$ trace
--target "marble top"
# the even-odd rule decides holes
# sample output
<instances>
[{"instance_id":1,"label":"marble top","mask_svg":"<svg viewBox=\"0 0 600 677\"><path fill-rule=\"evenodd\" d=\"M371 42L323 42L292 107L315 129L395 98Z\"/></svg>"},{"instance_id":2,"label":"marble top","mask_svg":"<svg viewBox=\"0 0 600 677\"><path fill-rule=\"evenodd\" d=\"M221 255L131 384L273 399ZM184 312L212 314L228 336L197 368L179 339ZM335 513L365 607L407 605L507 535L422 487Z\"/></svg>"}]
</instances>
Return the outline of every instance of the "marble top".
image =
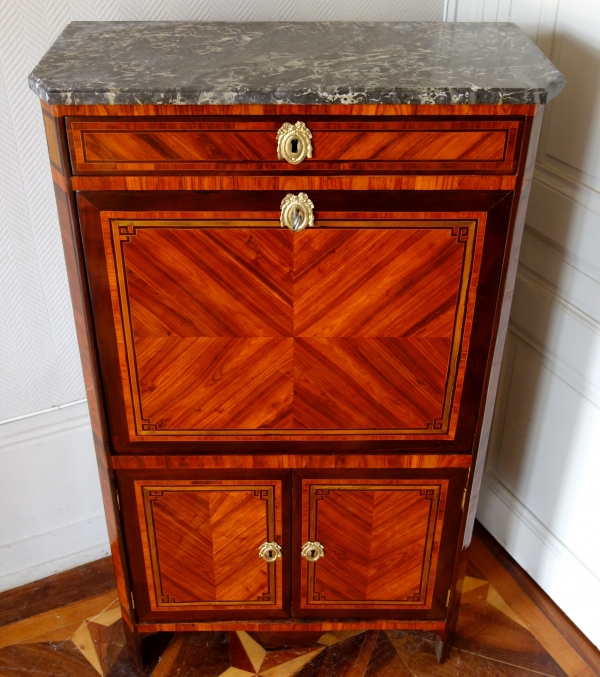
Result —
<instances>
[{"instance_id":1,"label":"marble top","mask_svg":"<svg viewBox=\"0 0 600 677\"><path fill-rule=\"evenodd\" d=\"M516 25L507 23L465 23L245 22L241 23L161 22L74 22L68 25L28 78L31 89L49 104L352 104L356 103L379 104L495 104L546 103L562 90L565 78Z\"/></svg>"}]
</instances>

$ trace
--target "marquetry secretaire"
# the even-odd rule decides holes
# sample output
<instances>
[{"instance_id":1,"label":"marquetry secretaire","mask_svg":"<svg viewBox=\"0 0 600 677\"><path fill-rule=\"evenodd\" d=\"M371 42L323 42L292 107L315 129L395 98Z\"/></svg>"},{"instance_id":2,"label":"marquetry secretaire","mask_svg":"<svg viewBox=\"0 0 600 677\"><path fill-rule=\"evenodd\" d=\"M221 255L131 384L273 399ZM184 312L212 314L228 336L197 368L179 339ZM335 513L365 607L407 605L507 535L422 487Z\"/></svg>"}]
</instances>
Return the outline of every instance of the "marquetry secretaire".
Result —
<instances>
[{"instance_id":1,"label":"marquetry secretaire","mask_svg":"<svg viewBox=\"0 0 600 677\"><path fill-rule=\"evenodd\" d=\"M531 176L544 105L563 88L563 76L513 24L281 23L115 23L70 23L30 77L30 87L40 95L123 618L132 649L139 653L140 637L163 630L326 631L332 629L409 629L435 631L442 659L455 624L490 425Z\"/></svg>"}]
</instances>

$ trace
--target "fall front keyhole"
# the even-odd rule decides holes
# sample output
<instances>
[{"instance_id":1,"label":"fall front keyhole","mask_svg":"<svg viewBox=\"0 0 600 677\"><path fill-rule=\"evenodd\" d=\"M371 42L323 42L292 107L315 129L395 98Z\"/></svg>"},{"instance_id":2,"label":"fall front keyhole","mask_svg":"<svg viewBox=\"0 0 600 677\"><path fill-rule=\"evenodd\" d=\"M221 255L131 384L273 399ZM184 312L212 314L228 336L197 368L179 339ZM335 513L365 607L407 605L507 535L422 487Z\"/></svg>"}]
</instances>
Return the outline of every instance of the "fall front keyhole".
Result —
<instances>
[{"instance_id":1,"label":"fall front keyhole","mask_svg":"<svg viewBox=\"0 0 600 677\"><path fill-rule=\"evenodd\" d=\"M298 153L298 139L292 139L291 142L291 152L295 154Z\"/></svg>"}]
</instances>

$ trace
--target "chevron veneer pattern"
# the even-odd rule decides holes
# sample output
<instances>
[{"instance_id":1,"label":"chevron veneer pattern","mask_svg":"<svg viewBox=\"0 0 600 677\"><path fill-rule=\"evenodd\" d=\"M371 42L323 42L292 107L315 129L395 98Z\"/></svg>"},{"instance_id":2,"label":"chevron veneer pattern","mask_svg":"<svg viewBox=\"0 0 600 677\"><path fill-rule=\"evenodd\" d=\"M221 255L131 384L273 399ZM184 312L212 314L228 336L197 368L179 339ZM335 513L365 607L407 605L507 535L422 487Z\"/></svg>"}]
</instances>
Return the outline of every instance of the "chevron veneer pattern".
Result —
<instances>
[{"instance_id":1,"label":"chevron veneer pattern","mask_svg":"<svg viewBox=\"0 0 600 677\"><path fill-rule=\"evenodd\" d=\"M431 607L449 480L346 480L342 482L308 479L302 482L303 520L303 540L319 541L325 547L325 557L313 563L302 560L300 576L302 588L301 606L305 614L316 608L344 609L361 607L426 609Z\"/></svg>"},{"instance_id":2,"label":"chevron veneer pattern","mask_svg":"<svg viewBox=\"0 0 600 677\"><path fill-rule=\"evenodd\" d=\"M266 481L249 484L241 481L204 481L197 485L190 481L135 481L136 496L148 586L143 597L149 596L151 610L186 608L193 610L254 608L258 607L281 608L281 560L269 564L258 556L258 549L266 541L281 541L281 489L279 483Z\"/></svg>"},{"instance_id":3,"label":"chevron veneer pattern","mask_svg":"<svg viewBox=\"0 0 600 677\"><path fill-rule=\"evenodd\" d=\"M288 432L360 430L452 438L464 373L485 220L459 220L454 213L452 220L321 221L318 228L296 233L273 226L273 221L143 221L103 218L113 309L131 440L171 436L192 437L215 431Z\"/></svg>"}]
</instances>

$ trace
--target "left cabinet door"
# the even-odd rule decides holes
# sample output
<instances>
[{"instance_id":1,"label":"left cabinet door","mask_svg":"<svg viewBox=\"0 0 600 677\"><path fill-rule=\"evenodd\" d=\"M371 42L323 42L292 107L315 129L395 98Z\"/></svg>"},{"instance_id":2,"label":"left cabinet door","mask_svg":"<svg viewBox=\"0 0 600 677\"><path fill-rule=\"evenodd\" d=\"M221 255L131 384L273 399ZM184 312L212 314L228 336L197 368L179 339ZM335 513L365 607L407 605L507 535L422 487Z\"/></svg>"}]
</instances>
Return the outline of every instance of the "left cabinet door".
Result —
<instances>
[{"instance_id":1,"label":"left cabinet door","mask_svg":"<svg viewBox=\"0 0 600 677\"><path fill-rule=\"evenodd\" d=\"M285 617L289 615L289 545L287 508L289 501L287 473L279 473L279 477L270 479L241 478L188 471L183 475L180 471L124 471L117 473L137 616L139 621L197 620L237 618ZM281 547L281 556L271 561L277 553L277 545ZM264 558L259 554L262 544L272 544L263 549Z\"/></svg>"}]
</instances>

